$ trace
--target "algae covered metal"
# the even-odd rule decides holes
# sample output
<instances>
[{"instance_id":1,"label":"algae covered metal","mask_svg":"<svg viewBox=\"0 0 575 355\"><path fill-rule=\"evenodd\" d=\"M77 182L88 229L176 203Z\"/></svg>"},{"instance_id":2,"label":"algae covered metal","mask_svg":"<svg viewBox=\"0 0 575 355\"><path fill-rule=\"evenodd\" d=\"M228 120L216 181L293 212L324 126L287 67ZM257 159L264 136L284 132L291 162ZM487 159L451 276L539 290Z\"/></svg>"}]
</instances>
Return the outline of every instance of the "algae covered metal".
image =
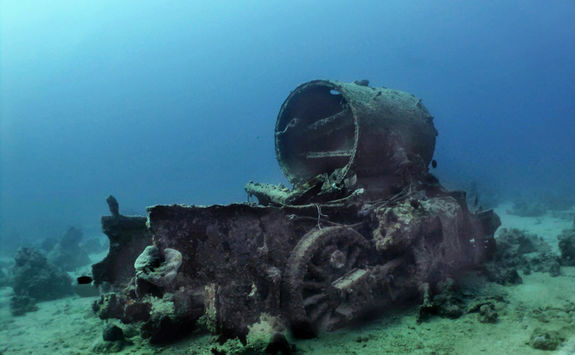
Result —
<instances>
[{"instance_id":1,"label":"algae covered metal","mask_svg":"<svg viewBox=\"0 0 575 355\"><path fill-rule=\"evenodd\" d=\"M356 174L359 181L375 177L378 181L387 176L393 175L408 162L423 171L432 159L437 132L433 124L433 118L417 97L405 92L384 88L375 88L365 85L326 80L316 80L300 85L290 94L281 107L275 128L275 143L278 162L289 181L296 185L304 183L318 174L339 172L340 176L335 182L339 183L348 175Z\"/></svg>"},{"instance_id":2,"label":"algae covered metal","mask_svg":"<svg viewBox=\"0 0 575 355\"><path fill-rule=\"evenodd\" d=\"M369 87L366 82L346 83L318 79L301 85L290 94L280 109L275 128L276 153L280 166L294 188L251 182L246 185L247 194L257 197L258 203L204 206L161 205L148 208L147 231L154 240L135 261L132 280L115 285L123 290L103 296L93 307L101 315L142 322L142 331L156 343L189 333L198 325L227 337L247 337L254 324L267 320L276 334L290 329L292 335L304 337L343 327L370 313L420 299L447 278L455 278L467 269L479 266L493 251L493 234L500 221L492 211L471 212L466 205L464 193L446 191L427 170L434 151L436 132L431 116L419 99L410 94L390 89ZM106 276L107 280L125 280L118 277Z\"/></svg>"}]
</instances>

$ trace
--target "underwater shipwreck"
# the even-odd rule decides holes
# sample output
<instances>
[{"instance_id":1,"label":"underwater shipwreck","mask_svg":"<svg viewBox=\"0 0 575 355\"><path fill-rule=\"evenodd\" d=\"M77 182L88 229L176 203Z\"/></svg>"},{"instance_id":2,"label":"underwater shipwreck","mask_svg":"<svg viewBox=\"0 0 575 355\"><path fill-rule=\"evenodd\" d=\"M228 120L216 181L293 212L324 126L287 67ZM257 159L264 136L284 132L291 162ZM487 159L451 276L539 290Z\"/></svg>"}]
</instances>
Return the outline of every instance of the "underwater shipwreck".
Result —
<instances>
[{"instance_id":1,"label":"underwater shipwreck","mask_svg":"<svg viewBox=\"0 0 575 355\"><path fill-rule=\"evenodd\" d=\"M446 190L430 172L437 134L432 117L419 98L408 93L390 89L370 87L367 81L348 83L326 80L315 80L300 85L287 98L281 107L275 126L275 146L278 163L293 188L254 182L247 183L248 202L225 205L200 206L160 205L149 207L147 217L122 216L114 197L108 199L111 215L102 217L103 229L111 241L107 258L92 266L94 283L108 289L92 307L101 318L137 324L142 335L154 343L165 343L189 334L200 327L218 335L223 339L238 338L243 342L255 328L269 328L269 347L285 343L288 332L295 337L311 337L350 325L366 316L407 304L417 305L437 292L441 283L478 268L493 255L495 247L494 233L500 224L498 216L492 210L472 211L467 207L465 192Z\"/></svg>"}]
</instances>

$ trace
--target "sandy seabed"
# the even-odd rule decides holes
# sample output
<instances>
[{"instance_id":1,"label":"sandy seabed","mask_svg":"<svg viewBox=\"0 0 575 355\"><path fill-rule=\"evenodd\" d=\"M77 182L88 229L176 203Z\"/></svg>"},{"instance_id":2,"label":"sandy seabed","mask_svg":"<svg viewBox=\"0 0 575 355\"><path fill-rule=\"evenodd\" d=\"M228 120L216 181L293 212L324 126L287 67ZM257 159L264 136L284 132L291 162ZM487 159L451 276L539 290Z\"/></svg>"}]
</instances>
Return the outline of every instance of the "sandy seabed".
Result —
<instances>
[{"instance_id":1,"label":"sandy seabed","mask_svg":"<svg viewBox=\"0 0 575 355\"><path fill-rule=\"evenodd\" d=\"M497 323L479 323L477 313L469 313L455 320L435 317L421 324L416 321L416 306L408 310L389 312L376 320L357 328L347 329L325 334L310 340L294 340L298 353L309 354L541 354L575 354L575 267L561 267L561 276L553 277L546 273L521 274L523 284L506 286L489 283L484 291L489 295L503 295L504 305L497 309L499 316ZM102 341L102 332L105 322L96 317L90 306L96 298L72 297L38 304L39 310L20 317L11 317L8 305L11 288L2 288L0 292L0 354L93 354L95 345ZM503 205L495 211L501 216L502 227L524 229L543 238L556 250L557 246L557 237L563 229L572 228L572 219L553 214L530 218L513 216L506 213L509 206ZM212 354L215 337L199 333L169 346L151 346L137 335L129 338L130 343L117 354ZM535 328L558 331L566 338L556 351L535 350L527 343Z\"/></svg>"}]
</instances>

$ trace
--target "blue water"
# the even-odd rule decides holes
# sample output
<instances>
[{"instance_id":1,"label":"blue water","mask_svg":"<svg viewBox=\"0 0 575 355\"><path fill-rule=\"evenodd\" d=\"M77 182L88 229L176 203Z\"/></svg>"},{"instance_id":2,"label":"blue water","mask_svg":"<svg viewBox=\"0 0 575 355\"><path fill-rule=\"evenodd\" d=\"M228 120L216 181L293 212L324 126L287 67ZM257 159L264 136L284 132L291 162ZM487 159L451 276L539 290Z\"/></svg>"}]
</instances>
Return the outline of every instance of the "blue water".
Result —
<instances>
[{"instance_id":1,"label":"blue water","mask_svg":"<svg viewBox=\"0 0 575 355\"><path fill-rule=\"evenodd\" d=\"M123 214L144 214L145 206L161 203L212 204L246 200L243 185L250 180L273 183L286 182L275 160L273 132L277 112L290 91L302 82L322 78L346 81L369 79L372 85L400 89L420 96L433 115L439 132L435 157L439 164L434 172L446 183L465 185L470 181L507 198L548 193L575 196L575 1L554 1L380 1L154 1L0 0L0 102L1 108L0 239L13 241L60 235L70 224L98 228L99 216L108 213L105 198L111 193L118 198Z\"/></svg>"}]
</instances>

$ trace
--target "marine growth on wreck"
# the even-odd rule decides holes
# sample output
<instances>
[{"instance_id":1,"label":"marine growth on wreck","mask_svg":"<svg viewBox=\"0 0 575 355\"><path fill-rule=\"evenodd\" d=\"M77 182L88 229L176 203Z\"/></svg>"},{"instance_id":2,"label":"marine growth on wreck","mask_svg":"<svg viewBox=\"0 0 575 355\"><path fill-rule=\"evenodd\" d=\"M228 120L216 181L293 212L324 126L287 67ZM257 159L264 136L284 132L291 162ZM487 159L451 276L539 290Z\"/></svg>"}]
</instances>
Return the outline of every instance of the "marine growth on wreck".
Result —
<instances>
[{"instance_id":1,"label":"marine growth on wreck","mask_svg":"<svg viewBox=\"0 0 575 355\"><path fill-rule=\"evenodd\" d=\"M408 93L392 89L371 87L367 81L348 83L329 80L314 80L294 88L281 107L274 131L277 161L293 188L250 181L244 188L253 202L206 206L160 205L149 207L147 218L120 215L117 204L109 199L111 215L102 218L103 229L110 239L110 251L106 258L93 266L94 283L110 285L112 292L103 293L92 309L102 318L116 318L125 323L134 323L152 343L170 342L200 329L219 335L221 340L237 338L245 345L253 343L255 334L265 334L263 346L270 351L289 351L289 337L322 337L323 332L344 328L370 314L385 316L386 310L423 304L423 313L431 311L429 300L469 270L479 268L494 255L494 234L500 219L490 210L469 211L464 191L447 191L428 170L433 157L437 132L432 117L420 99Z\"/></svg>"}]
</instances>

